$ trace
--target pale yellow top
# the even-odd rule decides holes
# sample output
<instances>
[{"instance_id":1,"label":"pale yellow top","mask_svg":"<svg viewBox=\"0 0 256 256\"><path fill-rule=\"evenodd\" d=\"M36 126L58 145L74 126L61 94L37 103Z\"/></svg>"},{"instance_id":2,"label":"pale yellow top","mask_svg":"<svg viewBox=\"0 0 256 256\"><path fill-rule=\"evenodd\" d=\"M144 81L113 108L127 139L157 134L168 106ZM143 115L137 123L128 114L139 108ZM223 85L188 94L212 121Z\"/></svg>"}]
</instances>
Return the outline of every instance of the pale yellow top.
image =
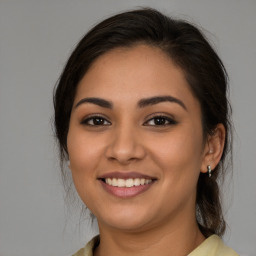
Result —
<instances>
[{"instance_id":1,"label":"pale yellow top","mask_svg":"<svg viewBox=\"0 0 256 256\"><path fill-rule=\"evenodd\" d=\"M238 254L230 248L225 245L224 244L220 238L216 235L213 235L208 238L192 252L187 256L238 256ZM95 236L92 240L88 242L86 246L73 255L74 256L93 256L93 250L99 243L99 236Z\"/></svg>"},{"instance_id":2,"label":"pale yellow top","mask_svg":"<svg viewBox=\"0 0 256 256\"><path fill-rule=\"evenodd\" d=\"M220 237L216 235L213 235L208 238L200 245L187 256L191 256L234 256L238 256L238 255L235 251L230 248L226 246L220 238Z\"/></svg>"}]
</instances>

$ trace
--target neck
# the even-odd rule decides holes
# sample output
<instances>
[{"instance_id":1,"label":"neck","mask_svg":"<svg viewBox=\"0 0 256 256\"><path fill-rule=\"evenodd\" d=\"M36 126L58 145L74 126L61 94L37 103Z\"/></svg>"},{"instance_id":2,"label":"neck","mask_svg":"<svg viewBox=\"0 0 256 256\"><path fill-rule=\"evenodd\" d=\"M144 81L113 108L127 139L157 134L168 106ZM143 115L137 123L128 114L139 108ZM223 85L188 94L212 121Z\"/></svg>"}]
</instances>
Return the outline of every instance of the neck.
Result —
<instances>
[{"instance_id":1,"label":"neck","mask_svg":"<svg viewBox=\"0 0 256 256\"><path fill-rule=\"evenodd\" d=\"M129 231L122 231L107 227L99 223L100 235L100 244L93 254L96 256L101 256L116 255L125 256L132 255L149 256L158 255L165 256L170 255L183 256L187 255L203 242L204 238L197 225L196 221L192 221L187 219L182 219L179 221L174 221L175 225L166 223L160 224L155 227L150 229L131 232Z\"/></svg>"}]
</instances>

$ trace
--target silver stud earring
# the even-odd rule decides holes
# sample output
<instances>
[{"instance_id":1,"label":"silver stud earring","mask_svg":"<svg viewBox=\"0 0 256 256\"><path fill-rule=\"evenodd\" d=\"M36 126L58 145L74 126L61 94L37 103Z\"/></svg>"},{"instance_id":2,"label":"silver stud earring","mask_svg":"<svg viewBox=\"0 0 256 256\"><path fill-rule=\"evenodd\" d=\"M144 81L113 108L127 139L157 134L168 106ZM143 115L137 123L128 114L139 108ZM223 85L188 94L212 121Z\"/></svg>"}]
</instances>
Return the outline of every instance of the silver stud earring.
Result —
<instances>
[{"instance_id":1,"label":"silver stud earring","mask_svg":"<svg viewBox=\"0 0 256 256\"><path fill-rule=\"evenodd\" d=\"M207 170L209 178L210 178L212 174L210 173L212 173L211 166L209 164L207 167Z\"/></svg>"}]
</instances>

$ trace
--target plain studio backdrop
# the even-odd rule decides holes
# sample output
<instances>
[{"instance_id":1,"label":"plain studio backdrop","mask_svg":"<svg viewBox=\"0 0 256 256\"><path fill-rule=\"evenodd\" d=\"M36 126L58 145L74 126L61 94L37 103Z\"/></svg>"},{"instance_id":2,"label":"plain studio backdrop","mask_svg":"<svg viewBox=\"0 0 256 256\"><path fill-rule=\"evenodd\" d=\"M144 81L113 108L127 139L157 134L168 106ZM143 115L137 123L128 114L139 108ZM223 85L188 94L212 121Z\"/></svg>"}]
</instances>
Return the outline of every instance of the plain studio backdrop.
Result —
<instances>
[{"instance_id":1,"label":"plain studio backdrop","mask_svg":"<svg viewBox=\"0 0 256 256\"><path fill-rule=\"evenodd\" d=\"M256 0L157 0L140 1L110 0L47 0L0 0L0 256L68 256L83 246L97 231L96 224L91 225L90 221L80 222L79 209L71 209L74 213L69 216L64 201L64 196L58 164L56 147L51 126L51 119L53 114L52 97L53 88L69 55L77 42L94 24L111 15L121 11L141 6L155 7L166 14L185 19L201 26L224 62L230 77L231 99L233 106L233 117L236 128L234 158L234 177L225 184L224 189L225 215L229 226L224 239L226 243L243 255L256 256L256 170L255 166L256 154L256 103L255 99L256 93L255 77L256 69Z\"/></svg>"}]
</instances>

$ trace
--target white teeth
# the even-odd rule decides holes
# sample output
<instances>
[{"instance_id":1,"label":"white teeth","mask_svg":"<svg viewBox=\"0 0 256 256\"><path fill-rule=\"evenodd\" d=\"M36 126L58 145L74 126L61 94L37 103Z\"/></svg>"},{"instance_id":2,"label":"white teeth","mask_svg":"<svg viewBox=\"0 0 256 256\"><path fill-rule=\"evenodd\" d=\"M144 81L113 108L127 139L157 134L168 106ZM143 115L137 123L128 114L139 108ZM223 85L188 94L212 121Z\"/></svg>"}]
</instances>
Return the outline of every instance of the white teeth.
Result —
<instances>
[{"instance_id":1,"label":"white teeth","mask_svg":"<svg viewBox=\"0 0 256 256\"><path fill-rule=\"evenodd\" d=\"M134 184L133 179L127 179L125 183L126 187L132 187Z\"/></svg>"},{"instance_id":2,"label":"white teeth","mask_svg":"<svg viewBox=\"0 0 256 256\"><path fill-rule=\"evenodd\" d=\"M111 180L111 184L108 184L114 186L118 186L117 179L115 178L111 179L109 180Z\"/></svg>"},{"instance_id":3,"label":"white teeth","mask_svg":"<svg viewBox=\"0 0 256 256\"><path fill-rule=\"evenodd\" d=\"M134 179L134 184L135 186L139 186L140 184L140 180L141 179L138 178Z\"/></svg>"},{"instance_id":4,"label":"white teeth","mask_svg":"<svg viewBox=\"0 0 256 256\"><path fill-rule=\"evenodd\" d=\"M118 179L117 182L117 186L120 187L125 187L126 185L126 181L123 179Z\"/></svg>"},{"instance_id":5,"label":"white teeth","mask_svg":"<svg viewBox=\"0 0 256 256\"><path fill-rule=\"evenodd\" d=\"M120 187L125 187L129 188L134 186L138 186L148 184L152 182L152 179L139 178L133 179L132 178L126 179L108 178L106 178L105 181L108 185Z\"/></svg>"},{"instance_id":6,"label":"white teeth","mask_svg":"<svg viewBox=\"0 0 256 256\"><path fill-rule=\"evenodd\" d=\"M112 180L109 178L107 178L106 181L107 184L112 185Z\"/></svg>"}]
</instances>

